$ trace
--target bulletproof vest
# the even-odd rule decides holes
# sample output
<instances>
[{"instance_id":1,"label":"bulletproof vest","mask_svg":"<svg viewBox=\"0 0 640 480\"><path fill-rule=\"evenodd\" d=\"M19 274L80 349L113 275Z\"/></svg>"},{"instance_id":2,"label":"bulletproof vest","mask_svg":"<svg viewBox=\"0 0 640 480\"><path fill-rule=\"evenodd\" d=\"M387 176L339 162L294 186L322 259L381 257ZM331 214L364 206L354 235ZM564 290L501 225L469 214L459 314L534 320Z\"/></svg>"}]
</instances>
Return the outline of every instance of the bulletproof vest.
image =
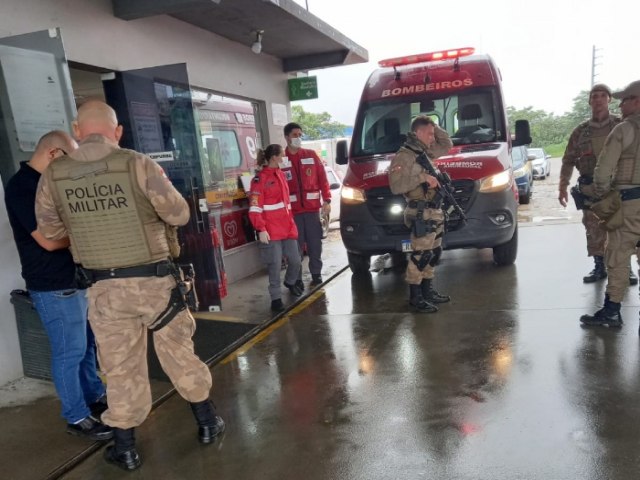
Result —
<instances>
[{"instance_id":1,"label":"bulletproof vest","mask_svg":"<svg viewBox=\"0 0 640 480\"><path fill-rule=\"evenodd\" d=\"M63 221L70 233L71 247L75 256L85 268L92 269L122 268L167 259L169 250L165 230L165 224L157 215L152 205L139 187L135 167L135 153L121 148L101 159L89 162L77 161L67 156L61 157L49 166L52 183L52 190Z\"/></svg>"},{"instance_id":2,"label":"bulletproof vest","mask_svg":"<svg viewBox=\"0 0 640 480\"><path fill-rule=\"evenodd\" d=\"M624 120L633 126L634 136L634 141L626 148L621 152L616 171L615 180L615 184L620 185L640 185L640 115L631 116Z\"/></svg>"},{"instance_id":3,"label":"bulletproof vest","mask_svg":"<svg viewBox=\"0 0 640 480\"><path fill-rule=\"evenodd\" d=\"M429 189L425 192L424 188L420 185L414 189L410 191L405 193L404 195L407 200L422 200L431 201L435 198L436 193L435 189ZM412 147L406 145L402 146L412 152L416 159L421 152L417 150Z\"/></svg>"},{"instance_id":4,"label":"bulletproof vest","mask_svg":"<svg viewBox=\"0 0 640 480\"><path fill-rule=\"evenodd\" d=\"M601 126L596 126L592 125L591 121L584 122L581 126L581 132L578 147L580 154L576 166L581 175L593 175L594 170L597 162L597 158L603 148L606 138L618 121L617 117L610 116L608 122Z\"/></svg>"}]
</instances>

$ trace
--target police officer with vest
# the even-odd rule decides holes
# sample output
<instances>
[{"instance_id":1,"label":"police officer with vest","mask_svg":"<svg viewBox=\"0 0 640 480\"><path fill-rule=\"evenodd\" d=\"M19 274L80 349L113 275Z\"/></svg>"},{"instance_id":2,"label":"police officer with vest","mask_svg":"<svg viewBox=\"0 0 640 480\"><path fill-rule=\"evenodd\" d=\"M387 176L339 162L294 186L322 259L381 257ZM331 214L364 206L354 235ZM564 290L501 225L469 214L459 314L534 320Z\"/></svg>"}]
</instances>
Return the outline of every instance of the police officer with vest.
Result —
<instances>
[{"instance_id":1,"label":"police officer with vest","mask_svg":"<svg viewBox=\"0 0 640 480\"><path fill-rule=\"evenodd\" d=\"M561 205L566 206L568 199L568 188L574 168L579 171L578 183L571 190L577 206L583 213L583 224L586 230L587 252L594 260L594 267L583 279L583 283L592 283L607 277L604 259L607 236L606 230L589 207L595 200L593 180L593 173L598 156L601 151L607 136L615 126L620 122L620 118L609 113L609 104L611 100L611 91L606 84L594 84L589 93L589 104L592 114L591 118L583 122L575 128L570 136L562 161L559 185L559 194L558 198ZM638 281L634 273L630 271L629 284L635 285Z\"/></svg>"},{"instance_id":2,"label":"police officer with vest","mask_svg":"<svg viewBox=\"0 0 640 480\"><path fill-rule=\"evenodd\" d=\"M604 306L593 315L583 315L580 319L583 325L596 326L621 327L623 322L620 312L621 304L628 282L630 257L636 250L636 246L640 240L640 80L630 83L624 90L613 94L614 98L621 100L621 109L624 114L624 120L611 131L598 158L594 173L594 192L600 199L612 191L617 191L621 200L622 220L621 227L608 232L606 259L608 274L608 280L604 302Z\"/></svg>"},{"instance_id":3,"label":"police officer with vest","mask_svg":"<svg viewBox=\"0 0 640 480\"><path fill-rule=\"evenodd\" d=\"M142 464L135 447L134 428L142 423L152 408L147 366L147 330L152 330L155 349L162 367L181 396L189 402L197 422L200 443L210 444L224 429L224 421L217 415L209 397L212 381L210 370L194 353L192 338L195 322L177 289L181 279L170 259L170 247L165 228L187 224L190 216L188 204L167 178L160 166L148 157L131 150L120 149L118 145L122 132L113 109L101 101L89 101L80 107L72 129L80 145L76 151L55 159L41 177L36 200L37 229L47 238L53 240L69 236L74 260L79 263L92 284L88 290L89 318L98 347L100 365L106 376L109 405L101 420L113 428L115 444L105 450L105 460L127 470L134 470Z\"/></svg>"},{"instance_id":4,"label":"police officer with vest","mask_svg":"<svg viewBox=\"0 0 640 480\"><path fill-rule=\"evenodd\" d=\"M440 206L435 203L436 191L439 186L438 180L433 176L428 174L426 170L417 160L420 155L428 162L448 152L452 144L447 132L435 125L434 121L426 116L417 116L411 124L411 130L404 145L399 149L391 163L389 171L389 180L391 191L395 194L404 194L407 204L404 214L405 225L411 229L410 239L412 250L410 254L405 277L410 289L409 304L419 312L428 313L438 312L436 304L449 302L451 297L437 293L432 284L435 272L435 267L442 251L441 243L444 230L444 214Z\"/></svg>"}]
</instances>

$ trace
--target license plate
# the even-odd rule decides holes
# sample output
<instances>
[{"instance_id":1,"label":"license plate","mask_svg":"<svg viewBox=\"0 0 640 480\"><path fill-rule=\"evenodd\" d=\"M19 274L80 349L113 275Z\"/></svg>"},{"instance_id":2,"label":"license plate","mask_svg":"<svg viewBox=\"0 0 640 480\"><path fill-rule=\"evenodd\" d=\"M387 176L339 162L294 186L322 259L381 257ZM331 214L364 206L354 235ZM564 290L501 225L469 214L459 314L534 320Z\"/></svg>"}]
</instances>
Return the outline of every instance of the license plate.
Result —
<instances>
[{"instance_id":1,"label":"license plate","mask_svg":"<svg viewBox=\"0 0 640 480\"><path fill-rule=\"evenodd\" d=\"M412 247L411 242L410 240L402 240L402 252L411 252L413 251Z\"/></svg>"}]
</instances>

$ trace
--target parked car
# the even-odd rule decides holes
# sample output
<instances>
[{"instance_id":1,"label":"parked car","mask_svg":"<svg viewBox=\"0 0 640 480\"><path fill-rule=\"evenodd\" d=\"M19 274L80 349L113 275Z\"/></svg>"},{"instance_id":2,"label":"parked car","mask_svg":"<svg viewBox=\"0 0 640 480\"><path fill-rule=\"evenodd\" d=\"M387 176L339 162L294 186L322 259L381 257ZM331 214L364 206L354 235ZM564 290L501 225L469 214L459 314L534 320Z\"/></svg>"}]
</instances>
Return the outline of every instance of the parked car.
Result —
<instances>
[{"instance_id":1,"label":"parked car","mask_svg":"<svg viewBox=\"0 0 640 480\"><path fill-rule=\"evenodd\" d=\"M545 152L543 148L530 148L528 150L529 154L535 155L535 158L532 162L533 171L533 175L534 179L543 179L547 178L550 174L550 156Z\"/></svg>"},{"instance_id":2,"label":"parked car","mask_svg":"<svg viewBox=\"0 0 640 480\"><path fill-rule=\"evenodd\" d=\"M532 162L535 157L533 154L529 154L526 146L520 146L516 147L513 147L511 152L513 172L517 185L519 196L519 204L529 204L531 198L533 186L533 173Z\"/></svg>"},{"instance_id":3,"label":"parked car","mask_svg":"<svg viewBox=\"0 0 640 480\"><path fill-rule=\"evenodd\" d=\"M334 221L338 221L340 216L340 202L342 182L337 173L329 166L325 166L328 181L330 186L332 198L331 207L331 212L329 216L324 216L321 211L320 215L323 233L323 239L328 235L330 224Z\"/></svg>"}]
</instances>

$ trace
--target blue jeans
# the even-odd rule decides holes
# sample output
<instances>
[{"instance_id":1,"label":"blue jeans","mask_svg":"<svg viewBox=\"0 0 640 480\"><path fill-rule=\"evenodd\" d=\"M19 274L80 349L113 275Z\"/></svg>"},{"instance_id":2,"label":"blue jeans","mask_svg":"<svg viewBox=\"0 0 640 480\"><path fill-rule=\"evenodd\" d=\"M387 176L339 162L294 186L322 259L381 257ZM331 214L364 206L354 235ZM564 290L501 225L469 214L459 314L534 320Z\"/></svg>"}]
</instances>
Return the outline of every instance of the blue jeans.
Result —
<instances>
[{"instance_id":1,"label":"blue jeans","mask_svg":"<svg viewBox=\"0 0 640 480\"><path fill-rule=\"evenodd\" d=\"M59 398L62 404L62 416L70 423L75 423L90 415L89 405L105 394L105 387L97 373L95 338L87 320L87 305L86 290L68 289L55 291L28 291L49 338L51 350L51 370L54 384Z\"/></svg>"}]
</instances>

